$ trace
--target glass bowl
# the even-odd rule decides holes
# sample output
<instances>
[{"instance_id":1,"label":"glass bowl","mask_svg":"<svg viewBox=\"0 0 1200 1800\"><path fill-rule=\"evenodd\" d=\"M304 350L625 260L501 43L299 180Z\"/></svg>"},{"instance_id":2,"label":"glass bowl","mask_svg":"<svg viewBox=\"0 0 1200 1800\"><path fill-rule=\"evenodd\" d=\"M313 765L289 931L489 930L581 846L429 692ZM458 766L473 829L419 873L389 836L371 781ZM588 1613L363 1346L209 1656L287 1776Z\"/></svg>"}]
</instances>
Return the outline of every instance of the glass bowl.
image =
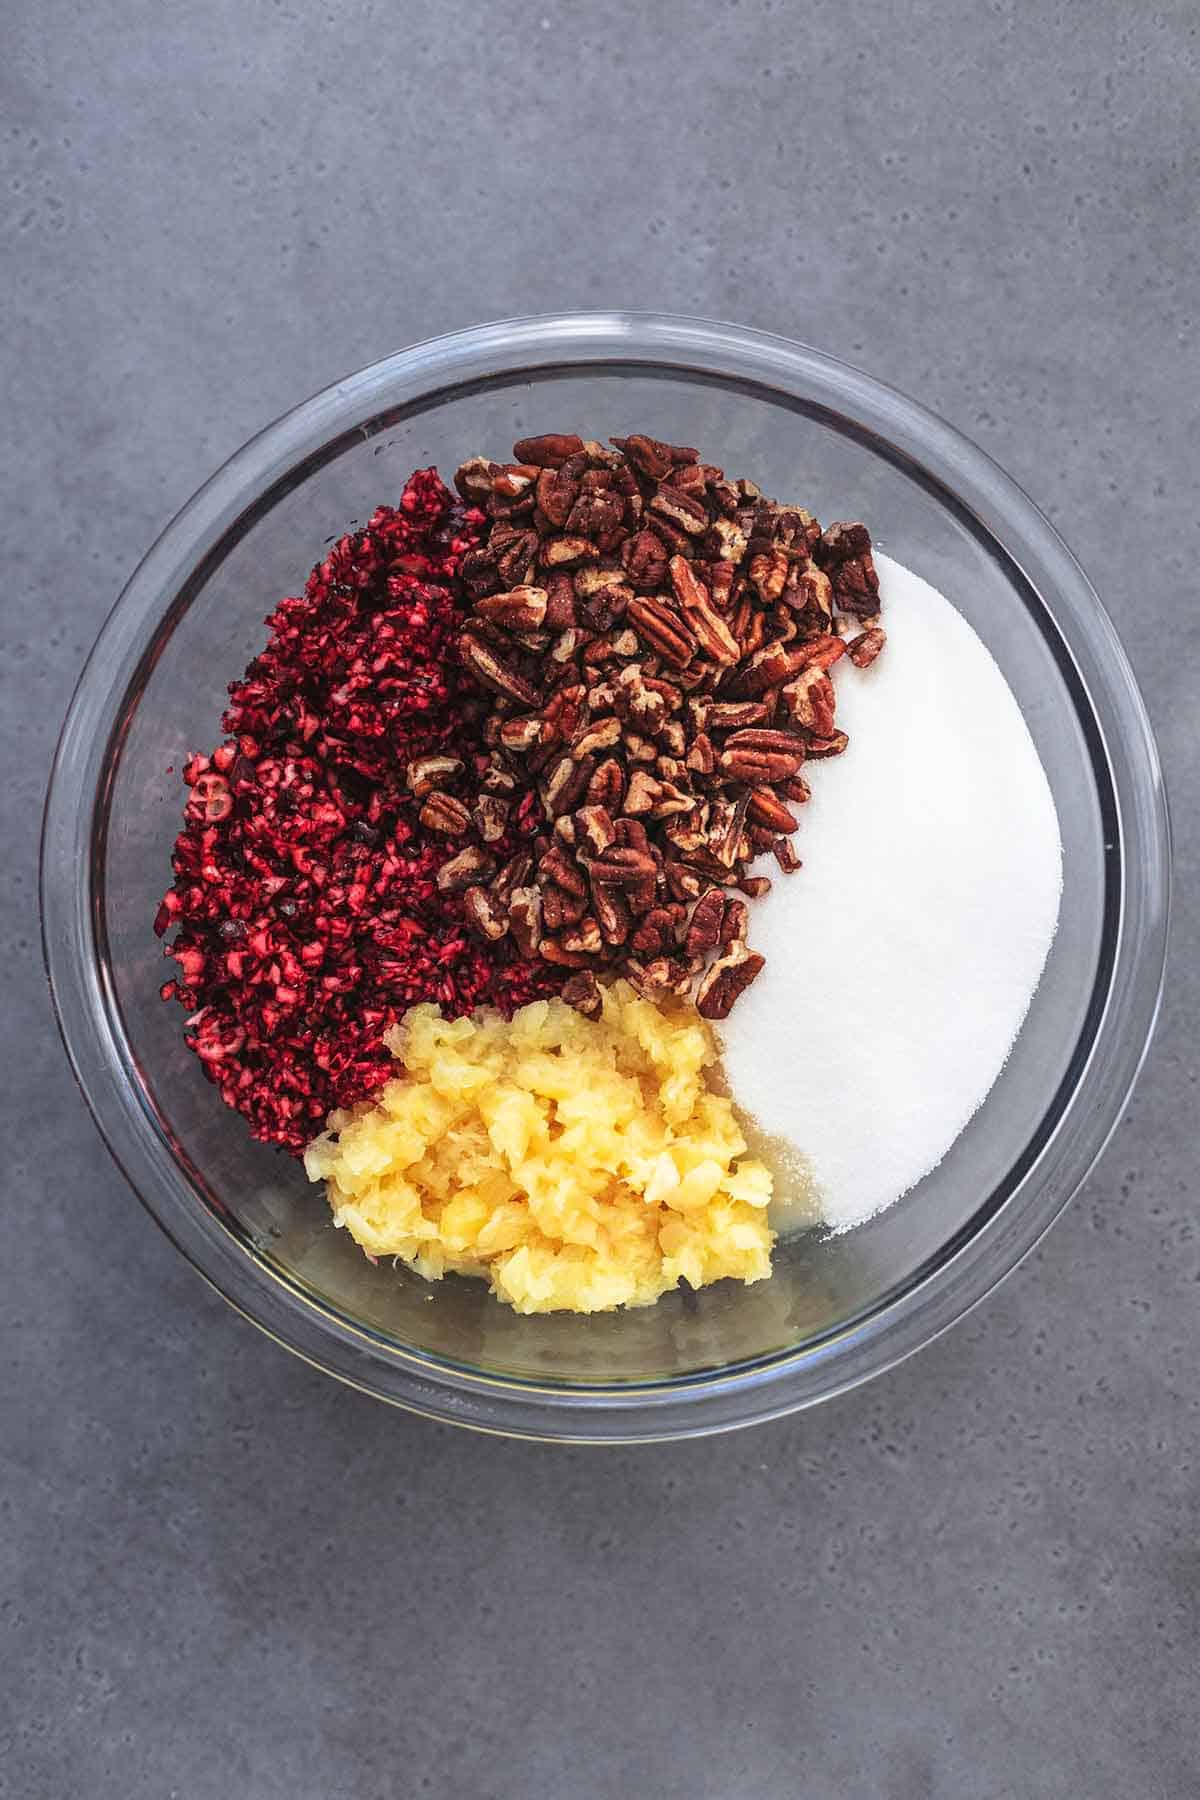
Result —
<instances>
[{"instance_id":1,"label":"glass bowl","mask_svg":"<svg viewBox=\"0 0 1200 1800\"><path fill-rule=\"evenodd\" d=\"M660 1439L736 1427L805 1406L861 1381L930 1341L1010 1270L1078 1188L1118 1119L1149 1041L1160 993L1167 919L1170 840L1160 770L1143 704L1112 628L1084 574L1036 507L986 456L922 407L857 371L792 341L722 324L646 314L596 313L514 320L448 335L402 351L311 398L247 444L186 505L136 571L92 650L63 728L47 800L41 877L45 953L61 1029L82 1089L112 1152L152 1215L203 1276L268 1334L325 1370L377 1396L446 1421L520 1435L580 1441ZM292 1160L253 1143L183 1046L179 1011L156 997L167 971L151 929L181 811L178 771L188 749L214 743L226 686L263 640L263 618L281 595L296 591L326 541L397 493L411 468L436 463L447 472L477 448L503 455L516 437L558 428L601 438L635 429L692 445L823 517L864 517L879 546L943 590L989 646L1023 709L1054 792L1065 844L1065 888L1058 936L1024 1029L994 1090L940 1167L892 1209L840 1237L812 1230L780 1244L771 1281L674 1293L650 1309L592 1317L519 1317L462 1279L433 1284L363 1258Z\"/></svg>"}]
</instances>

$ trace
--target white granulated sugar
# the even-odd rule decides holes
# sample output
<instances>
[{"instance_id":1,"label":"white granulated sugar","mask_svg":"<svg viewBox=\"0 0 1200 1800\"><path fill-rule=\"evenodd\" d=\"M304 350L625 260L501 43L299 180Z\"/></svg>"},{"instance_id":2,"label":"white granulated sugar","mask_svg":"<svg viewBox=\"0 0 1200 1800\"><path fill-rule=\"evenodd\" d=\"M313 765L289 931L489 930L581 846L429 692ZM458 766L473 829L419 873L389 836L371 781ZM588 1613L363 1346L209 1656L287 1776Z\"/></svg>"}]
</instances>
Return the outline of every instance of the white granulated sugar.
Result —
<instances>
[{"instance_id":1,"label":"white granulated sugar","mask_svg":"<svg viewBox=\"0 0 1200 1800\"><path fill-rule=\"evenodd\" d=\"M804 865L753 906L751 940L767 965L723 1026L726 1073L735 1098L764 1131L793 1145L812 1176L821 1217L836 1230L856 1224L897 1199L939 1163L994 1084L1012 1047L1042 972L1056 927L1062 883L1061 844L1052 794L1022 714L998 666L971 627L934 588L887 557L877 555L887 647L875 665L861 672L843 658L834 672L838 722L851 740L842 757L814 764L796 843Z\"/></svg>"}]
</instances>

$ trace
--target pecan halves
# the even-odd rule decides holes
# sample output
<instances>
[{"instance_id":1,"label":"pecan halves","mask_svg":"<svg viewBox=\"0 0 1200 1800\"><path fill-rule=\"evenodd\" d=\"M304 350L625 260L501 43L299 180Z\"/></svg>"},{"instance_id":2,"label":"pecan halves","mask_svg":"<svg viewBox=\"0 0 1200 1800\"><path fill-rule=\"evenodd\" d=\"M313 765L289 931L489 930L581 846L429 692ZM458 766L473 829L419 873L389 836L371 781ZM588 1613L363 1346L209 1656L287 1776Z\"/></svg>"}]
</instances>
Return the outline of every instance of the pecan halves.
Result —
<instances>
[{"instance_id":1,"label":"pecan halves","mask_svg":"<svg viewBox=\"0 0 1200 1800\"><path fill-rule=\"evenodd\" d=\"M713 606L708 590L695 574L692 564L678 554L670 560L669 571L675 596L704 654L712 661L725 667L737 662L741 653L739 645L721 616Z\"/></svg>"},{"instance_id":2,"label":"pecan halves","mask_svg":"<svg viewBox=\"0 0 1200 1800\"><path fill-rule=\"evenodd\" d=\"M489 646L473 635L464 634L460 647L460 655L465 666L478 682L525 707L534 707L538 702L538 691L520 672L516 666L500 656Z\"/></svg>"},{"instance_id":3,"label":"pecan halves","mask_svg":"<svg viewBox=\"0 0 1200 1800\"><path fill-rule=\"evenodd\" d=\"M713 962L701 978L696 994L695 1004L702 1017L711 1020L726 1019L738 998L755 979L765 965L765 957L748 950L743 942L735 942L724 956Z\"/></svg>"},{"instance_id":4,"label":"pecan halves","mask_svg":"<svg viewBox=\"0 0 1200 1800\"><path fill-rule=\"evenodd\" d=\"M696 639L686 624L661 601L638 598L630 603L626 616L629 623L643 641L673 666L682 667L689 661L696 648Z\"/></svg>"}]
</instances>

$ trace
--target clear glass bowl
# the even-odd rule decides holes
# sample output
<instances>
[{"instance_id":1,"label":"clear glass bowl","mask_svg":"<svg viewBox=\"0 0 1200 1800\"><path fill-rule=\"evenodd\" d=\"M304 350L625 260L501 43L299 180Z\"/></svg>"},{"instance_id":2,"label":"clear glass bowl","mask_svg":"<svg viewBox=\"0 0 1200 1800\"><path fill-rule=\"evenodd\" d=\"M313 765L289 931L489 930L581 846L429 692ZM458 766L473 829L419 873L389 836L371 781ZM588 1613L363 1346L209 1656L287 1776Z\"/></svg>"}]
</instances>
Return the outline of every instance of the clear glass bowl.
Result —
<instances>
[{"instance_id":1,"label":"clear glass bowl","mask_svg":"<svg viewBox=\"0 0 1200 1800\"><path fill-rule=\"evenodd\" d=\"M625 1441L704 1433L771 1417L827 1397L898 1361L948 1326L1016 1264L1079 1186L1117 1121L1147 1046L1160 994L1167 919L1169 836L1161 775L1145 712L1118 641L1086 578L1036 507L987 457L923 408L857 371L790 341L718 323L607 312L516 320L453 334L400 352L312 398L248 443L184 508L140 565L99 636L65 721L46 806L42 892L45 952L62 1031L81 1086L108 1145L152 1215L209 1282L270 1335L324 1369L384 1399L462 1425L545 1438ZM182 1044L179 1012L156 998L166 972L151 930L180 816L179 768L188 749L213 743L226 686L262 641L264 614L301 583L325 541L396 494L413 466L453 467L476 448L502 454L516 437L555 428L601 437L636 429L693 445L824 517L864 517L881 547L943 590L988 644L1021 704L1053 788L1065 841L1065 889L1059 934L1024 1030L996 1087L940 1168L892 1209L843 1237L812 1231L781 1245L770 1282L670 1295L652 1309L595 1317L518 1317L460 1279L433 1285L363 1258L293 1161L252 1143Z\"/></svg>"}]
</instances>

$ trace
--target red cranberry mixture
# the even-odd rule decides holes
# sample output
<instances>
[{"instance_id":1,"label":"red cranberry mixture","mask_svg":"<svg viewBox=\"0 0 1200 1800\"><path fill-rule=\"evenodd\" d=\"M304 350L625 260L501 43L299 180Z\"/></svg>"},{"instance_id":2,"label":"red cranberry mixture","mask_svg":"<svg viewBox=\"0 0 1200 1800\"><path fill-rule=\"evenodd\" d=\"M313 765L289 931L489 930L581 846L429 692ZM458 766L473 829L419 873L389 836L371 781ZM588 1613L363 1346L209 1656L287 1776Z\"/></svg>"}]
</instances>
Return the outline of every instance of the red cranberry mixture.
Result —
<instances>
[{"instance_id":1,"label":"red cranberry mixture","mask_svg":"<svg viewBox=\"0 0 1200 1800\"><path fill-rule=\"evenodd\" d=\"M414 758L448 752L468 769L487 770L482 731L488 707L459 666L456 646L464 617L456 579L462 558L482 541L484 515L461 508L432 469L413 474L396 509L381 507L364 530L340 540L310 576L303 596L284 599L269 620L270 642L230 691L223 744L209 756L193 756L183 774L191 792L173 858L175 880L154 921L158 935L179 928L170 948L180 973L161 990L189 1010L189 1042L226 1102L244 1115L256 1136L298 1154L322 1127L329 1109L364 1099L392 1073L382 1034L415 1002L436 1001L453 1017L487 1002L507 1011L560 988L567 971L520 957L511 942L481 944L468 935L465 922L454 841L424 823L405 774ZM489 847L497 864L523 857L542 821L534 796L527 795Z\"/></svg>"}]
</instances>

